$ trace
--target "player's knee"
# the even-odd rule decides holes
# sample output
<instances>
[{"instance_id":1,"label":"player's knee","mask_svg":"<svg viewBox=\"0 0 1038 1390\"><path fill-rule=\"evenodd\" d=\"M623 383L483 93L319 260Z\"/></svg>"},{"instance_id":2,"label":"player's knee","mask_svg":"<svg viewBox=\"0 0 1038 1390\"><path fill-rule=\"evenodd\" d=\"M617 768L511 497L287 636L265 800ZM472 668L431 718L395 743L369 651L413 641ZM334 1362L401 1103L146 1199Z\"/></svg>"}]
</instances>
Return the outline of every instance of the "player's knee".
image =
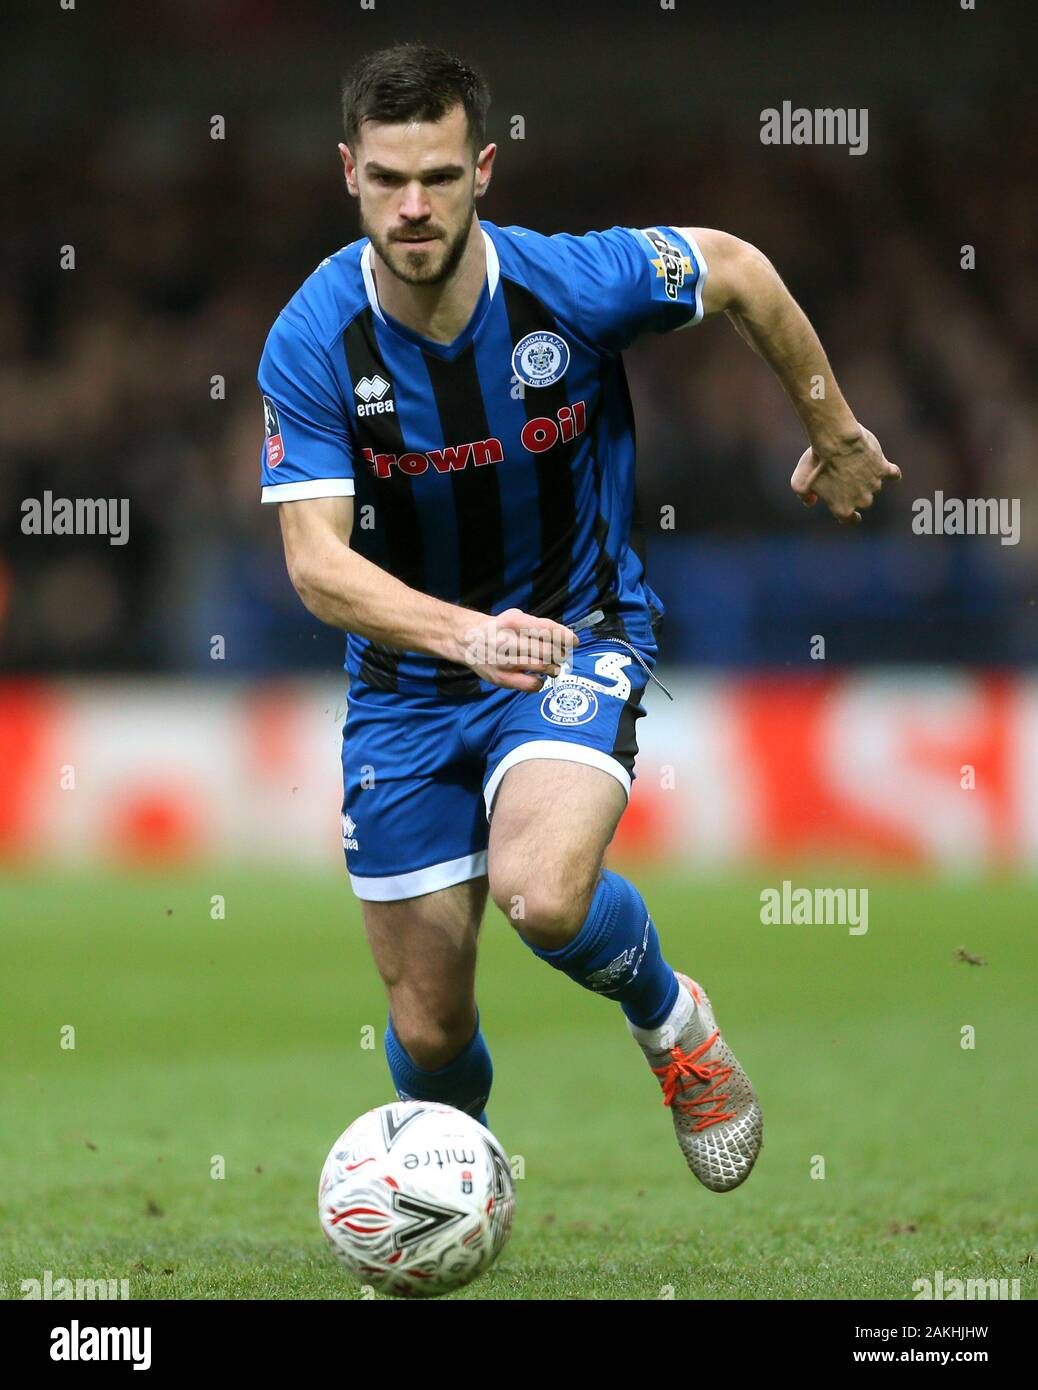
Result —
<instances>
[{"instance_id":1,"label":"player's knee","mask_svg":"<svg viewBox=\"0 0 1038 1390\"><path fill-rule=\"evenodd\" d=\"M496 880L491 874L490 891L497 906L520 934L540 945L566 944L578 932L587 914L589 895L581 875L564 873L552 874L541 871L536 874L528 872L518 875L501 874Z\"/></svg>"}]
</instances>

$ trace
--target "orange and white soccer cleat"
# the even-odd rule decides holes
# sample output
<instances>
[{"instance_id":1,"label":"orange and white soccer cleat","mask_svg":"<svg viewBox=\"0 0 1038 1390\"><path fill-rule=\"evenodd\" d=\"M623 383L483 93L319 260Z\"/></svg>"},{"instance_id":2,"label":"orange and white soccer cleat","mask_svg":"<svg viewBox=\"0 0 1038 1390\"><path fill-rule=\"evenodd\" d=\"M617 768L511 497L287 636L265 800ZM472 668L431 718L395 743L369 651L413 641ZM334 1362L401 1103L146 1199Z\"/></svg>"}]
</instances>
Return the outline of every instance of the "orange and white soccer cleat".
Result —
<instances>
[{"instance_id":1,"label":"orange and white soccer cleat","mask_svg":"<svg viewBox=\"0 0 1038 1390\"><path fill-rule=\"evenodd\" d=\"M644 1030L628 1022L663 1090L664 1105L671 1109L676 1137L691 1172L710 1190L723 1193L740 1185L750 1174L762 1145L762 1113L753 1085L718 1030L710 1001L703 987L685 975L677 974L680 990L674 1009L662 1026Z\"/></svg>"}]
</instances>

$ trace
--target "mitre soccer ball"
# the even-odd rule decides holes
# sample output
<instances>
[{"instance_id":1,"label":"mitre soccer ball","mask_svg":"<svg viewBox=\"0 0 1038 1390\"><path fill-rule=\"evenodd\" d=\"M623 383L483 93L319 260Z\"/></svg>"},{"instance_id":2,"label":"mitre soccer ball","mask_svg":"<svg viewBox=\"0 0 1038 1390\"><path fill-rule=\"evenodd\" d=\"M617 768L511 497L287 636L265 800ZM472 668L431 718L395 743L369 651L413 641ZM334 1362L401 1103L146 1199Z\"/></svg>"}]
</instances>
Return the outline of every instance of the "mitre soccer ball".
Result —
<instances>
[{"instance_id":1,"label":"mitre soccer ball","mask_svg":"<svg viewBox=\"0 0 1038 1390\"><path fill-rule=\"evenodd\" d=\"M319 1215L322 1228L340 1263L361 1283L382 1292L405 1297L434 1297L464 1286L487 1269L508 1240L514 1208L514 1188L508 1159L495 1137L474 1118L450 1106L417 1100L385 1105L361 1115L335 1142L324 1165L319 1186Z\"/></svg>"}]
</instances>

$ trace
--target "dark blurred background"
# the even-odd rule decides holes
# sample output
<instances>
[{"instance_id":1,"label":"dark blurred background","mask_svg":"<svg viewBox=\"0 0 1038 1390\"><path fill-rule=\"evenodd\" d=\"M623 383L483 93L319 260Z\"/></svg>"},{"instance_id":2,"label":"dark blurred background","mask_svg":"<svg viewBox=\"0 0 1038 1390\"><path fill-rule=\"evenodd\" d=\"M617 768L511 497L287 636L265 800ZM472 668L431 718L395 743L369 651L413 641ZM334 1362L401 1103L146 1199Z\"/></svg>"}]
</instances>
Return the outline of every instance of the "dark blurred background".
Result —
<instances>
[{"instance_id":1,"label":"dark blurred background","mask_svg":"<svg viewBox=\"0 0 1038 1390\"><path fill-rule=\"evenodd\" d=\"M1035 358L1038 293L1035 95L1022 6L785 5L529 4L276 4L271 0L84 4L64 12L56 2L15 18L5 54L2 224L6 275L0 300L0 655L9 671L271 672L336 666L342 639L305 614L286 580L274 510L259 506L260 405L254 374L265 334L279 309L322 257L358 236L355 210L340 180L338 80L358 53L408 37L444 44L480 66L493 88L490 134L501 150L482 216L547 232L663 222L721 227L762 247L819 329L850 404L905 474L853 534L793 499L787 479L806 441L772 376L724 321L636 345L626 357L638 421L641 502L649 537L649 579L667 604L666 659L715 666L806 666L812 634L826 634L829 663L1023 664L1038 659ZM21 535L21 499L54 496L130 498L130 544ZM868 151L760 144L761 111L788 99L796 106L868 107ZM941 489L947 496L1020 498L1021 540L913 535L911 502ZM227 637L227 661L209 660L213 633ZM675 530L659 530L660 508L675 507ZM58 268L64 245L75 246L75 270ZM964 245L976 247L976 269L959 266ZM525 117L525 140L509 138L514 115ZM210 139L212 117L225 118L226 138Z\"/></svg>"}]
</instances>

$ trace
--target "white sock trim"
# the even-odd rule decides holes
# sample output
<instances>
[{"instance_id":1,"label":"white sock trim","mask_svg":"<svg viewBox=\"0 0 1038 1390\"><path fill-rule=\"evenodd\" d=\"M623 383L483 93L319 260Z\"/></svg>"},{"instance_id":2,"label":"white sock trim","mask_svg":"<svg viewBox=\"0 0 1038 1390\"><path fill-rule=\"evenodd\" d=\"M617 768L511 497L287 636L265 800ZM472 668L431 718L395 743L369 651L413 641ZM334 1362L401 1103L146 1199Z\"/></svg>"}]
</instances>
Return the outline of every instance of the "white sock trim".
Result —
<instances>
[{"instance_id":1,"label":"white sock trim","mask_svg":"<svg viewBox=\"0 0 1038 1390\"><path fill-rule=\"evenodd\" d=\"M696 1005L689 991L679 980L678 996L672 1009L663 1023L656 1027L647 1029L638 1027L628 1020L629 1029L637 1041L645 1048L655 1051L668 1050L674 1046L695 1011Z\"/></svg>"}]
</instances>

